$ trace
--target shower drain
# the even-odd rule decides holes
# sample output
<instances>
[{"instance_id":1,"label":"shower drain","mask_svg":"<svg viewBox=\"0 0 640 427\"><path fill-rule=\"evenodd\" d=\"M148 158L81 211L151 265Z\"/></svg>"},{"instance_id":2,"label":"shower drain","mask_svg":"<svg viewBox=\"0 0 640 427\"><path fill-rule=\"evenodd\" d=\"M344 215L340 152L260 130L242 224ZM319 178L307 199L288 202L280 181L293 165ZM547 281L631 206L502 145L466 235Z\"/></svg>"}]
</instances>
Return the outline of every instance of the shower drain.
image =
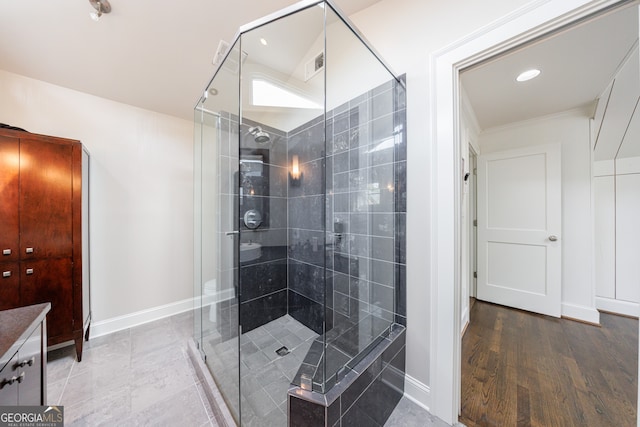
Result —
<instances>
[{"instance_id":1,"label":"shower drain","mask_svg":"<svg viewBox=\"0 0 640 427\"><path fill-rule=\"evenodd\" d=\"M290 353L290 350L285 346L283 346L281 347L275 351L279 356L284 356Z\"/></svg>"}]
</instances>

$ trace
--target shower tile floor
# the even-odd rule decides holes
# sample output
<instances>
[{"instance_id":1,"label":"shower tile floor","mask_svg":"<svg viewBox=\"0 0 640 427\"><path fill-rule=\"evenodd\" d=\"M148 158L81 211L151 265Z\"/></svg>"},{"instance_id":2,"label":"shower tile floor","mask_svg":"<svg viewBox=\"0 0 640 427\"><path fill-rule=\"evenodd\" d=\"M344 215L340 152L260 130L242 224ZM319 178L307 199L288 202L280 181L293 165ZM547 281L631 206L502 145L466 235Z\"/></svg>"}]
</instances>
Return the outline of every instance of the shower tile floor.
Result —
<instances>
[{"instance_id":1,"label":"shower tile floor","mask_svg":"<svg viewBox=\"0 0 640 427\"><path fill-rule=\"evenodd\" d=\"M76 362L74 345L48 352L47 374L48 386L48 404L64 405L65 426L216 426L213 414L200 383L188 359L186 344L193 332L193 316L191 311L93 339L85 343L82 363ZM243 399L244 411L244 424L250 426L286 426L286 390L315 335L288 315L242 336L243 350L254 352L243 360L243 386L254 391ZM445 426L447 425L404 397L385 426ZM274 353L277 344L286 345L292 352L282 357Z\"/></svg>"},{"instance_id":2,"label":"shower tile floor","mask_svg":"<svg viewBox=\"0 0 640 427\"><path fill-rule=\"evenodd\" d=\"M241 350L242 418L244 426L286 426L287 394L290 385L312 344L318 335L290 316L286 315L241 335ZM210 350L210 354L218 356L212 360L208 358L208 362L213 368L218 385L223 390L233 390L237 383L237 365L233 365L227 355L235 356L237 352L228 341L220 341L218 333L204 339L206 348ZM281 356L276 352L284 346L289 352ZM217 362L227 360L226 364Z\"/></svg>"}]
</instances>

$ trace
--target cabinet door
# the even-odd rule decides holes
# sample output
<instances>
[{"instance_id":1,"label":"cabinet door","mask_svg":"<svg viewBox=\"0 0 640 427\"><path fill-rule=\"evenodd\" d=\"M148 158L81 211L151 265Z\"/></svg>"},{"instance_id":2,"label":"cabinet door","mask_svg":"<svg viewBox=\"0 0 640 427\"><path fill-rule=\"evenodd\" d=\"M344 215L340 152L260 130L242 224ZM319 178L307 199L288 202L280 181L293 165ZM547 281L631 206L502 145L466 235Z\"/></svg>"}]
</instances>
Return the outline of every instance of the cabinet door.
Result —
<instances>
[{"instance_id":1,"label":"cabinet door","mask_svg":"<svg viewBox=\"0 0 640 427\"><path fill-rule=\"evenodd\" d=\"M20 279L19 262L0 262L0 310L4 310L20 306Z\"/></svg>"},{"instance_id":2,"label":"cabinet door","mask_svg":"<svg viewBox=\"0 0 640 427\"><path fill-rule=\"evenodd\" d=\"M26 137L20 139L20 247L21 259L57 257L70 257L72 253L72 145L47 142L33 138Z\"/></svg>"},{"instance_id":3,"label":"cabinet door","mask_svg":"<svg viewBox=\"0 0 640 427\"><path fill-rule=\"evenodd\" d=\"M19 170L20 166L19 139L11 137L0 136L0 262L14 260L18 260L19 242L19 213L18 209L19 197Z\"/></svg>"},{"instance_id":4,"label":"cabinet door","mask_svg":"<svg viewBox=\"0 0 640 427\"><path fill-rule=\"evenodd\" d=\"M49 339L65 334L69 334L73 328L73 306L72 263L70 258L62 258L60 259L53 259L26 261L20 262L21 276L21 302L23 306L47 302L51 302L51 310L47 317L47 331Z\"/></svg>"}]
</instances>

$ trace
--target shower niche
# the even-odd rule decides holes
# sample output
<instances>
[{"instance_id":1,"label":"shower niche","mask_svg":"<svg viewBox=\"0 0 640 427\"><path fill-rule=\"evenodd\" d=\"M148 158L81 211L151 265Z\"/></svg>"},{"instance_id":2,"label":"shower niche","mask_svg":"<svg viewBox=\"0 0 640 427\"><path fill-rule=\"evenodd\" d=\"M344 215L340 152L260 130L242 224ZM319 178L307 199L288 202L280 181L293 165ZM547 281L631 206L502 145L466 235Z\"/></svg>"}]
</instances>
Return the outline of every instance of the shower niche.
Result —
<instances>
[{"instance_id":1,"label":"shower niche","mask_svg":"<svg viewBox=\"0 0 640 427\"><path fill-rule=\"evenodd\" d=\"M405 247L406 201L406 124L404 79L394 75L365 40L330 1L305 1L240 28L194 110L195 142L195 293L194 342L216 389L212 395L229 422L241 425L383 425L404 391L406 303Z\"/></svg>"}]
</instances>

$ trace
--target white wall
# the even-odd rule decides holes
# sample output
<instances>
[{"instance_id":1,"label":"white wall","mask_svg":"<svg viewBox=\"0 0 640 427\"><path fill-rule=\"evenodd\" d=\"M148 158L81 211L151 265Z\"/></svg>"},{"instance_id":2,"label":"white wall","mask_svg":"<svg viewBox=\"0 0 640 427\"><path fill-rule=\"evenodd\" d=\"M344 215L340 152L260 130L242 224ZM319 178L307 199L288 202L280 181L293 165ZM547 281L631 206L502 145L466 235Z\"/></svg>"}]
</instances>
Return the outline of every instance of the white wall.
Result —
<instances>
[{"instance_id":1,"label":"white wall","mask_svg":"<svg viewBox=\"0 0 640 427\"><path fill-rule=\"evenodd\" d=\"M439 249L433 246L432 212L436 207L431 199L433 194L432 187L434 141L431 133L430 114L430 99L432 90L429 86L429 56L435 52L527 4L530 0L503 0L446 2L437 0L383 0L378 3L350 17L360 31L397 73L406 73L407 81L408 198L407 205L407 303L408 326L407 331L406 391L408 396L424 406L430 407L433 401L430 391L430 358L432 327L430 320L432 301L436 295L434 278L438 269L447 267L430 265L431 253ZM436 399L450 399L449 395L443 391Z\"/></svg>"},{"instance_id":2,"label":"white wall","mask_svg":"<svg viewBox=\"0 0 640 427\"><path fill-rule=\"evenodd\" d=\"M191 122L133 107L6 72L0 70L0 121L37 133L81 140L91 153L90 192L91 225L91 290L93 318L95 323L192 298L193 274L193 126Z\"/></svg>"},{"instance_id":3,"label":"white wall","mask_svg":"<svg viewBox=\"0 0 640 427\"><path fill-rule=\"evenodd\" d=\"M562 242L562 315L568 317L599 324L599 315L595 307L595 298L591 271L592 258L591 181L590 127L588 112L581 110L575 110L557 115L540 118L484 131L479 136L481 155L502 150L544 144L561 144L562 168L562 234L560 238Z\"/></svg>"}]
</instances>

